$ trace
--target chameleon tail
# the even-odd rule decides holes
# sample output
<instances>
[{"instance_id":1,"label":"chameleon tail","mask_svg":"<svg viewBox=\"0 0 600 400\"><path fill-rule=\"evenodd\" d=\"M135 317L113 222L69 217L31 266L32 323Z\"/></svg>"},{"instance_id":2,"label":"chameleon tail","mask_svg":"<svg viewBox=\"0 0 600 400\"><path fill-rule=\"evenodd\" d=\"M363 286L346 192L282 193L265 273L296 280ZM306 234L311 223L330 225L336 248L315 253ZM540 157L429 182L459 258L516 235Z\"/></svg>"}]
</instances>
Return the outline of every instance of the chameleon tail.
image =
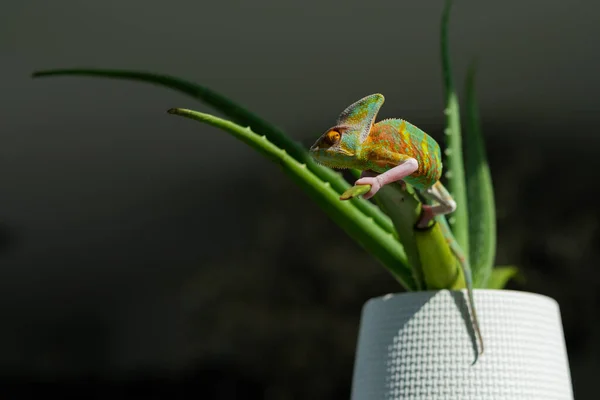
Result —
<instances>
[{"instance_id":1,"label":"chameleon tail","mask_svg":"<svg viewBox=\"0 0 600 400\"><path fill-rule=\"evenodd\" d=\"M445 217L440 215L436 219L440 224L443 234L447 241L452 251L460 263L466 284L469 305L472 315L474 329L479 341L480 349L478 356L484 353L484 345L479 323L474 303L473 292L472 275L470 265L466 256L453 236ZM477 361L477 357L473 363L474 365Z\"/></svg>"}]
</instances>

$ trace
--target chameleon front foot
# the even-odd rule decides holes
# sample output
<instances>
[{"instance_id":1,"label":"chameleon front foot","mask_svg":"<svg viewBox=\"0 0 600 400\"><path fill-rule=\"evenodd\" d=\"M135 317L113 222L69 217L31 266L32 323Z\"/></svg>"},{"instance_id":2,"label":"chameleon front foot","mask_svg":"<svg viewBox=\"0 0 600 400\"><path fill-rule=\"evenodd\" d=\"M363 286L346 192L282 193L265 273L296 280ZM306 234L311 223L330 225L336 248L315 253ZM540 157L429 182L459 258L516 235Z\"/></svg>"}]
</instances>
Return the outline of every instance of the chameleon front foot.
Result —
<instances>
[{"instance_id":1,"label":"chameleon front foot","mask_svg":"<svg viewBox=\"0 0 600 400\"><path fill-rule=\"evenodd\" d=\"M379 176L374 176L376 177L363 177L359 179L355 182L355 185L370 185L371 189L366 193L363 196L364 199L369 199L371 198L378 192L382 185Z\"/></svg>"}]
</instances>

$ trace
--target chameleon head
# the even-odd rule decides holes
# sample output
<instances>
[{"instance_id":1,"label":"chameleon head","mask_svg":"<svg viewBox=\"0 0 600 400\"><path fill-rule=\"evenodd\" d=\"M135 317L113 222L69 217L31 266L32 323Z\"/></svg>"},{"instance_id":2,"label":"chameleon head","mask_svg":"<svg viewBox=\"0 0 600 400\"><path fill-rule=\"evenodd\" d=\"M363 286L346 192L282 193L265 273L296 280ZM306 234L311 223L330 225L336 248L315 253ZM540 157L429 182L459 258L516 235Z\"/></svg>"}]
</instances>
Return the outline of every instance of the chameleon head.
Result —
<instances>
[{"instance_id":1,"label":"chameleon head","mask_svg":"<svg viewBox=\"0 0 600 400\"><path fill-rule=\"evenodd\" d=\"M309 154L319 163L328 167L341 169L354 167L356 162L356 155L355 150L357 147L355 141L357 135L353 135L352 129L342 126L337 126L327 130L314 144L310 149Z\"/></svg>"},{"instance_id":2,"label":"chameleon head","mask_svg":"<svg viewBox=\"0 0 600 400\"><path fill-rule=\"evenodd\" d=\"M319 163L329 167L341 169L346 168L369 169L368 160L360 154L364 143L367 139L376 116L384 100L383 95L377 93L365 97L350 105L339 115L336 125L325 132L310 149L311 156Z\"/></svg>"}]
</instances>

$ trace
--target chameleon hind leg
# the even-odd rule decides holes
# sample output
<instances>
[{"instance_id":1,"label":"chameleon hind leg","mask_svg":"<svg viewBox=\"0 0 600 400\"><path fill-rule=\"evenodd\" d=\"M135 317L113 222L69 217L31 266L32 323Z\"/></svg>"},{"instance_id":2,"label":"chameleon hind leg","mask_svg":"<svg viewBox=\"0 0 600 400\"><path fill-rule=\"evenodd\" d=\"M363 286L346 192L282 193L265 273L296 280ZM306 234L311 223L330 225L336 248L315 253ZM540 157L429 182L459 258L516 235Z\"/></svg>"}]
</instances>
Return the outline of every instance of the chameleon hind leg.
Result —
<instances>
[{"instance_id":1,"label":"chameleon hind leg","mask_svg":"<svg viewBox=\"0 0 600 400\"><path fill-rule=\"evenodd\" d=\"M456 203L453 199L450 194L439 180L435 184L425 190L422 194L427 198L438 203L434 205L423 205L421 217L417 223L417 228L426 228L433 219L438 215L445 215L454 212L456 209Z\"/></svg>"}]
</instances>

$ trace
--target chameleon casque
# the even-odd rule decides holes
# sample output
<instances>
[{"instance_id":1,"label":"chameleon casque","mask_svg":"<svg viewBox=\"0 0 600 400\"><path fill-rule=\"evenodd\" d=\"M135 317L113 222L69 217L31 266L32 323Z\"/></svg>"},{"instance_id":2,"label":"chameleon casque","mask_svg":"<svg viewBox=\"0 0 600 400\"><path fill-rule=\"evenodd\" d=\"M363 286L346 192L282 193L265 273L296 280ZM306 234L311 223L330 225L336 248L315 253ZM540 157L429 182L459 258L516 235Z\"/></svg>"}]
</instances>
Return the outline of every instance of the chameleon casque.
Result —
<instances>
[{"instance_id":1,"label":"chameleon casque","mask_svg":"<svg viewBox=\"0 0 600 400\"><path fill-rule=\"evenodd\" d=\"M362 171L361 176L354 185L371 185L371 190L362 197L368 199L374 196L382 186L395 182L403 181L410 184L434 204L430 205L423 204L421 216L416 224L416 228L425 229L434 221L440 223L445 238L461 266L466 284L469 302L473 319L473 326L480 343L480 354L483 353L483 341L474 305L471 272L469 263L452 234L444 216L454 211L457 205L449 193L439 180L442 173L442 163L440 147L435 140L417 127L402 119L386 119L375 123L375 118L384 101L384 95L374 94L363 98L349 106L338 117L336 125L327 130L310 149L311 156L320 164L337 169L354 168Z\"/></svg>"}]
</instances>

